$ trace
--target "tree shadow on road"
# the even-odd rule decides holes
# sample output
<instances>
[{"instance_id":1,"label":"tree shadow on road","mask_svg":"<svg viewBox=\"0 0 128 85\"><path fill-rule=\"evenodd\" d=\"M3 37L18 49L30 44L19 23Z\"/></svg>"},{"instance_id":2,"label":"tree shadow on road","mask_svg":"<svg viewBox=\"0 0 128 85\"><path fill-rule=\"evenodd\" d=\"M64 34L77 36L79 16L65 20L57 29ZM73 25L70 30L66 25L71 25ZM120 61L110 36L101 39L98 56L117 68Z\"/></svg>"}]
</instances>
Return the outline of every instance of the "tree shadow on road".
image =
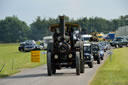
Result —
<instances>
[{"instance_id":1,"label":"tree shadow on road","mask_svg":"<svg viewBox=\"0 0 128 85\"><path fill-rule=\"evenodd\" d=\"M9 75L4 74L0 74L0 78L8 77Z\"/></svg>"},{"instance_id":2,"label":"tree shadow on road","mask_svg":"<svg viewBox=\"0 0 128 85\"><path fill-rule=\"evenodd\" d=\"M23 78L28 78L41 77L52 77L50 76L47 75L49 74L45 73L46 74L41 73L43 74L32 74L20 75L16 75L4 78L7 79L15 79L20 78L18 79ZM53 77L60 76L76 76L76 73L55 73L57 74L53 75L52 76Z\"/></svg>"},{"instance_id":3,"label":"tree shadow on road","mask_svg":"<svg viewBox=\"0 0 128 85\"><path fill-rule=\"evenodd\" d=\"M41 73L43 74L32 74L20 75L13 75L15 76L6 77L6 79L10 79L21 78L26 78L39 77L47 77L49 75L45 74Z\"/></svg>"},{"instance_id":4,"label":"tree shadow on road","mask_svg":"<svg viewBox=\"0 0 128 85\"><path fill-rule=\"evenodd\" d=\"M76 76L76 73L57 73L53 76Z\"/></svg>"}]
</instances>

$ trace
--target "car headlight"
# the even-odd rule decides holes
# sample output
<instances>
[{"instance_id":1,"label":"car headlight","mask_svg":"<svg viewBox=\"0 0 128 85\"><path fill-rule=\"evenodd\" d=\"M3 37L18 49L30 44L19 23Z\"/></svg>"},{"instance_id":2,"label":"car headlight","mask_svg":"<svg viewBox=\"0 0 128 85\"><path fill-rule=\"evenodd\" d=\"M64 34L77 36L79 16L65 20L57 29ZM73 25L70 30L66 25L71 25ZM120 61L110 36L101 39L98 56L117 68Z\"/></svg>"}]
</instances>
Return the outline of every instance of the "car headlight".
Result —
<instances>
[{"instance_id":1,"label":"car headlight","mask_svg":"<svg viewBox=\"0 0 128 85\"><path fill-rule=\"evenodd\" d=\"M87 60L89 57L90 56L87 56Z\"/></svg>"},{"instance_id":2,"label":"car headlight","mask_svg":"<svg viewBox=\"0 0 128 85\"><path fill-rule=\"evenodd\" d=\"M91 56L89 55L85 57L87 58L85 59L90 60L91 58Z\"/></svg>"},{"instance_id":3,"label":"car headlight","mask_svg":"<svg viewBox=\"0 0 128 85\"><path fill-rule=\"evenodd\" d=\"M54 55L54 58L57 59L58 59L58 55Z\"/></svg>"}]
</instances>

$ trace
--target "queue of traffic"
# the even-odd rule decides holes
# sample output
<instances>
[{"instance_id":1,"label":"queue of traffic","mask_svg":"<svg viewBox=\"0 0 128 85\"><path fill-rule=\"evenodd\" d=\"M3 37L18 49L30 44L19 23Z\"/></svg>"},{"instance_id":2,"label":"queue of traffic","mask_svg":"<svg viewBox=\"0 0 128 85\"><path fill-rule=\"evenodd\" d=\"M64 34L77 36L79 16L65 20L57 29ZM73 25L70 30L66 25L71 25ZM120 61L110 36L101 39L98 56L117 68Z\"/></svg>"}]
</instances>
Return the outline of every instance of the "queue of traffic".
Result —
<instances>
[{"instance_id":1,"label":"queue of traffic","mask_svg":"<svg viewBox=\"0 0 128 85\"><path fill-rule=\"evenodd\" d=\"M94 32L93 35L82 35L81 29L79 24L69 23L65 23L64 18L64 16L60 16L59 19L60 19L60 23L51 25L49 28L49 29L53 34L53 41L49 42L47 46L47 71L49 76L56 74L56 70L60 70L64 67L65 68L75 68L76 70L76 75L80 75L80 73L84 73L85 65L86 64L91 68L93 68L94 64L94 61L97 61L97 64L99 64L102 62L100 61L104 59L104 52L110 48L107 42L97 42L97 35L96 37ZM88 36L90 37L87 37Z\"/></svg>"},{"instance_id":2,"label":"queue of traffic","mask_svg":"<svg viewBox=\"0 0 128 85\"><path fill-rule=\"evenodd\" d=\"M90 43L90 40L92 36L93 35L85 34L83 35L82 36L82 40L84 43L84 51L83 49L84 54L85 64L87 64L91 69L93 67L94 61L97 61L97 64L100 64L101 62L102 59L103 61L104 57L104 53L108 50L110 50L110 44L105 41L100 42L96 42L92 41Z\"/></svg>"},{"instance_id":3,"label":"queue of traffic","mask_svg":"<svg viewBox=\"0 0 128 85\"><path fill-rule=\"evenodd\" d=\"M111 46L120 47L121 47L124 45L128 46L128 43L126 42L127 38L116 38L116 40L112 42L109 43L109 42L103 40L103 38L101 34L97 35L97 33L95 32L90 33L92 34L82 34L81 28L79 24L69 23L65 22L64 17L65 16L60 16L59 19L60 22L58 24L54 24L49 27L49 29L52 33L52 37L48 37L44 40L44 44L41 43L40 45L35 44L35 41L31 40L20 43L19 51L26 51L39 50L46 49L47 51L47 71L49 76L56 74L56 70L60 70L64 67L65 68L75 68L76 70L76 75L80 75L80 73L84 73L84 67L86 63L89 67L89 68L93 68L94 64L94 61L96 61L99 65L104 58L104 55L106 51L111 49ZM119 39L122 42L120 43L119 43ZM100 43L99 41L100 39ZM118 42L116 42L117 40ZM47 45L46 43L47 41ZM49 40L46 40L47 39Z\"/></svg>"}]
</instances>

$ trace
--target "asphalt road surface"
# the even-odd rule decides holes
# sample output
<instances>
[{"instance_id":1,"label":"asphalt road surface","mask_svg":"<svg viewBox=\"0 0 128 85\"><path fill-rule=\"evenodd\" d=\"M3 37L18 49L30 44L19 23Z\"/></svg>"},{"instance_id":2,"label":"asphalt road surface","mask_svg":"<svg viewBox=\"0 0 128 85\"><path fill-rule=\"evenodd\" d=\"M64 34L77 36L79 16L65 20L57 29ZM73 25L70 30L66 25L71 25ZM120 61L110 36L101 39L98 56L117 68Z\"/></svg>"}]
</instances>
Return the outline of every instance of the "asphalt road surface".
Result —
<instances>
[{"instance_id":1,"label":"asphalt road surface","mask_svg":"<svg viewBox=\"0 0 128 85\"><path fill-rule=\"evenodd\" d=\"M57 70L57 74L52 76L48 76L47 73L47 67L46 65L30 69L26 69L22 71L21 72L16 74L9 77L4 78L0 79L0 85L89 85L87 84L91 81L95 74L97 69L101 66L106 59L108 55L108 53L105 53L105 57L104 61L101 62L101 64L96 64L96 62L94 62L94 67L92 68L88 68L87 64L86 66L85 64L85 73L78 75L76 75L76 70L74 69L65 69Z\"/></svg>"}]
</instances>

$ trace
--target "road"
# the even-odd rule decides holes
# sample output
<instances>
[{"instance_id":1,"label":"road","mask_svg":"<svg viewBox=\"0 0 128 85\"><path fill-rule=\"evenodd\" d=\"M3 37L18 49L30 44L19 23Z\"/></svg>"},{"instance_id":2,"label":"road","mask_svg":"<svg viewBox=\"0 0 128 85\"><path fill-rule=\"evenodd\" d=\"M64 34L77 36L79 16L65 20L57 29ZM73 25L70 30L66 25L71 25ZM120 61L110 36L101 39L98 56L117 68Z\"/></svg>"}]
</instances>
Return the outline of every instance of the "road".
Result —
<instances>
[{"instance_id":1,"label":"road","mask_svg":"<svg viewBox=\"0 0 128 85\"><path fill-rule=\"evenodd\" d=\"M97 69L101 66L106 59L108 55L108 52L107 54L106 52L104 61L101 62L101 64L96 64L96 62L93 63L95 63L93 68L87 68L89 67L85 65L85 73L78 75L80 76L76 75L75 71L76 73L75 69L67 69L57 70L57 74L52 76L47 76L47 67L46 65L30 69L26 69L22 71L21 72L16 74L9 77L4 78L0 79L0 85L88 85L88 84L92 78L93 78L95 74Z\"/></svg>"}]
</instances>

